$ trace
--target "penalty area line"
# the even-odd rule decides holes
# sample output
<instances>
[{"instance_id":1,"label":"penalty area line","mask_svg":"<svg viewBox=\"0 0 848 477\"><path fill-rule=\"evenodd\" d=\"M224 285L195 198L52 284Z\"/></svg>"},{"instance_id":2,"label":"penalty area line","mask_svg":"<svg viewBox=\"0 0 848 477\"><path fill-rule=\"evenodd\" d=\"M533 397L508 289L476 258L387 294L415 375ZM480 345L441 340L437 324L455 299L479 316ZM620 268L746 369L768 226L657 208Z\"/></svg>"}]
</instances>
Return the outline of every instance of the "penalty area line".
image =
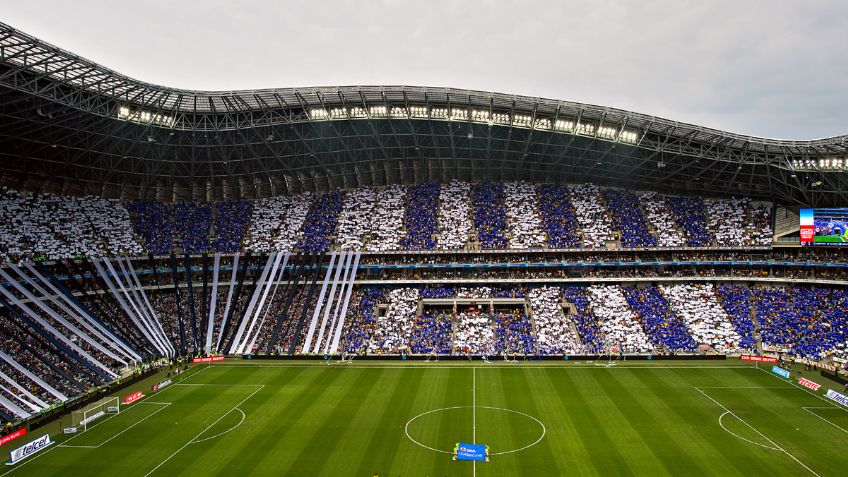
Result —
<instances>
[{"instance_id":1,"label":"penalty area line","mask_svg":"<svg viewBox=\"0 0 848 477\"><path fill-rule=\"evenodd\" d=\"M774 446L774 450L782 452L815 476L822 477L808 466L802 462L795 456L784 449L757 429L734 413L729 409L718 401L713 398L699 388L698 387L694 387L698 392L723 409L725 412L722 417L726 414L730 414L731 415L744 424ZM737 437L742 438L728 430L721 424L721 416L718 421L724 430ZM752 441L743 438L743 440L756 444ZM762 447L769 448L758 443Z\"/></svg>"},{"instance_id":2,"label":"penalty area line","mask_svg":"<svg viewBox=\"0 0 848 477\"><path fill-rule=\"evenodd\" d=\"M97 445L91 446L79 446L62 444L58 447L73 448L99 448L150 418L167 408L171 403L148 402L147 404L158 404L163 406L161 407L150 414L129 426Z\"/></svg>"},{"instance_id":3,"label":"penalty area line","mask_svg":"<svg viewBox=\"0 0 848 477\"><path fill-rule=\"evenodd\" d=\"M10 469L0 475L0 477L3 477L49 454L57 449L64 448L60 445L54 445L42 452L15 465ZM206 370L212 365L208 365L204 367L199 367L199 370L194 372L189 371L184 373L180 373L183 377L176 384L180 384L184 381L197 375ZM106 422L119 414L115 414L95 424L95 425L88 429L89 431ZM170 386L156 392L150 395L155 396L168 391L166 390L171 389L174 387ZM65 444L84 434L84 432L75 435L68 439L63 441L62 444ZM127 412L138 406L132 406ZM198 367L196 367L192 369L198 369ZM140 403L144 401L139 401Z\"/></svg>"},{"instance_id":4,"label":"penalty area line","mask_svg":"<svg viewBox=\"0 0 848 477\"><path fill-rule=\"evenodd\" d=\"M210 424L182 446L158 464L143 477L147 477L151 475L162 466L169 461L180 452L190 445L195 442L196 439L202 435L229 414L266 386L262 385L259 387L221 416Z\"/></svg>"}]
</instances>

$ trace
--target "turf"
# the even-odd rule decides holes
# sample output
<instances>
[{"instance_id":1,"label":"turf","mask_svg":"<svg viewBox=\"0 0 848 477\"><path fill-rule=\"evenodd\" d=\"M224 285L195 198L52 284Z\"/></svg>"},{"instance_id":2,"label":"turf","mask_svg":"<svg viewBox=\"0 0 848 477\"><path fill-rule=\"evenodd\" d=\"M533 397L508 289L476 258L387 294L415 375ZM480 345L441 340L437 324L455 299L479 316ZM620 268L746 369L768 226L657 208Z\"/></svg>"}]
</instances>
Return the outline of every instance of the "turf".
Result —
<instances>
[{"instance_id":1,"label":"turf","mask_svg":"<svg viewBox=\"0 0 848 477\"><path fill-rule=\"evenodd\" d=\"M829 235L825 236L814 236L814 242L819 243L825 242L826 243L843 243L846 241L844 237L837 235Z\"/></svg>"},{"instance_id":2,"label":"turf","mask_svg":"<svg viewBox=\"0 0 848 477\"><path fill-rule=\"evenodd\" d=\"M612 368L583 364L526 365L450 363L328 365L307 363L270 363L264 366L233 364L196 368L183 375L184 380L126 408L121 413L15 466L0 469L0 475L172 476L279 475L385 476L608 475L805 475L842 476L848 460L848 410L815 394L757 368L729 360L721 365L623 363ZM459 440L489 444L491 462L454 462L446 452Z\"/></svg>"}]
</instances>

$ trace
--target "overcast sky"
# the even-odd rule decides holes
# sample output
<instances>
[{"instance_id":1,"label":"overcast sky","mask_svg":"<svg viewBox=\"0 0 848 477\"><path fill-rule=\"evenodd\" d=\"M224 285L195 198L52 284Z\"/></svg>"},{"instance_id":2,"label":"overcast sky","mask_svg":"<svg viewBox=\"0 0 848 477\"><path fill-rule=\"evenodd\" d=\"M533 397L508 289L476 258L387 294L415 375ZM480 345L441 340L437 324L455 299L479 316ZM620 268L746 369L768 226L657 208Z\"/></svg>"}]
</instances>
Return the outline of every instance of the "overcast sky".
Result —
<instances>
[{"instance_id":1,"label":"overcast sky","mask_svg":"<svg viewBox=\"0 0 848 477\"><path fill-rule=\"evenodd\" d=\"M172 87L211 90L340 85L414 85L456 87L568 100L616 107L741 133L780 138L809 139L848 133L848 1L717 0L703 1L494 1L392 1L203 1L56 1L4 2L0 21L137 79Z\"/></svg>"}]
</instances>

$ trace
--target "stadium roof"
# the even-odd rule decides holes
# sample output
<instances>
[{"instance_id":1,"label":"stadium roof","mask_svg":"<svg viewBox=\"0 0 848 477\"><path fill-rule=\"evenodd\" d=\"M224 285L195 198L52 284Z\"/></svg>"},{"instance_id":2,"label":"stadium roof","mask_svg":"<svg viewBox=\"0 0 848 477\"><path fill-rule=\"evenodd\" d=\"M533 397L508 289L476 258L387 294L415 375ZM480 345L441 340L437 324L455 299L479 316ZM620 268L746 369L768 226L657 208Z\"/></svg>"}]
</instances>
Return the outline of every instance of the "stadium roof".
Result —
<instances>
[{"instance_id":1,"label":"stadium roof","mask_svg":"<svg viewBox=\"0 0 848 477\"><path fill-rule=\"evenodd\" d=\"M124 197L156 197L167 200L257 197L331 188L454 179L595 182L611 186L713 195L745 194L790 204L823 205L845 204L848 193L848 135L815 140L780 140L737 134L613 108L557 100L459 89L403 86L344 86L208 92L169 88L137 81L0 23L0 154L4 162L2 182L16 187Z\"/></svg>"}]
</instances>

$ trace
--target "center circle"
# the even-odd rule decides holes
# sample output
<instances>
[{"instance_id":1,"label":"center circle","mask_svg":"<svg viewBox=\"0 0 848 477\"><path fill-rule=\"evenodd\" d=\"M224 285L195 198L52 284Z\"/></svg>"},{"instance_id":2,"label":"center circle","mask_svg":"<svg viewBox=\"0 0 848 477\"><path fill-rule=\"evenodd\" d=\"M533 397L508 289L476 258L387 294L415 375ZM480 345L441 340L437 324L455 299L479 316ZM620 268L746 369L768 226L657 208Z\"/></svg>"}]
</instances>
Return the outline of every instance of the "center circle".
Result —
<instances>
[{"instance_id":1,"label":"center circle","mask_svg":"<svg viewBox=\"0 0 848 477\"><path fill-rule=\"evenodd\" d=\"M525 445L517 445L513 448L489 453L490 456L500 455L512 453L527 449L539 443L546 434L546 427L540 420L528 414L515 410L505 408L486 406L453 406L429 410L413 417L405 424L405 434L408 439L419 446L438 453L453 454L453 450L447 450L422 442L423 439L414 437L410 431L410 427L417 422L421 422L440 413L455 413L470 410L476 413L484 409L484 414L489 412L506 413L506 419L514 419L529 420L534 427L538 428L540 435ZM476 435L479 430L486 430L487 426L486 420L480 421L479 416L474 418L474 422L466 422L473 427L472 432ZM462 421L473 421L470 417Z\"/></svg>"}]
</instances>

